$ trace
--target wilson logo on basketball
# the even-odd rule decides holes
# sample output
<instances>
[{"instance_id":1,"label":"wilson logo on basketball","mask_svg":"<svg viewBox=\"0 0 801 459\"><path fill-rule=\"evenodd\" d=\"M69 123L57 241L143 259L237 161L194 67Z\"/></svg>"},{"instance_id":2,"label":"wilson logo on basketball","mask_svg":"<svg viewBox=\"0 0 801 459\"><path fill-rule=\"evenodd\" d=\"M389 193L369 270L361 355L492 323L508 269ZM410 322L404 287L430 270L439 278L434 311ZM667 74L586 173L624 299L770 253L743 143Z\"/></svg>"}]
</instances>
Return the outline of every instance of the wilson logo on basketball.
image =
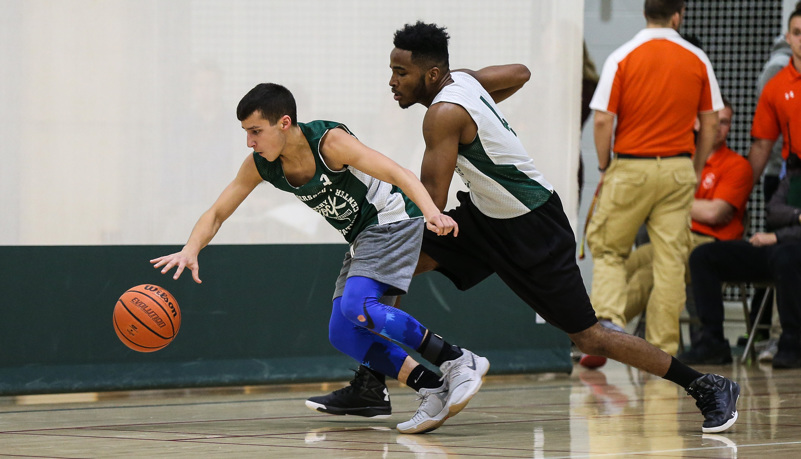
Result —
<instances>
[{"instance_id":1,"label":"wilson logo on basketball","mask_svg":"<svg viewBox=\"0 0 801 459\"><path fill-rule=\"evenodd\" d=\"M151 291L157 294L171 310L171 315L176 318L177 312L174 305L170 300L168 294L157 286L147 285L143 288L148 291Z\"/></svg>"}]
</instances>

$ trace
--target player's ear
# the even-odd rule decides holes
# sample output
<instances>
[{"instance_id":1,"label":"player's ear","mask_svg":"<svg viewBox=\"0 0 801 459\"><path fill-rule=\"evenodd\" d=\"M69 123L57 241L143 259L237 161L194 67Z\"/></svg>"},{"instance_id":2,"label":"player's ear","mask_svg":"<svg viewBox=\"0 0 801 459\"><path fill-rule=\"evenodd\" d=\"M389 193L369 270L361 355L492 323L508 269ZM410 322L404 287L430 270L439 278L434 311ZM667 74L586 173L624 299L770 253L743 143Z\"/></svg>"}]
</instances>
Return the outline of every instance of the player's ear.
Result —
<instances>
[{"instance_id":1,"label":"player's ear","mask_svg":"<svg viewBox=\"0 0 801 459\"><path fill-rule=\"evenodd\" d=\"M289 115L285 115L279 119L279 124L282 130L283 129L287 129L291 126L292 122L292 120L290 116Z\"/></svg>"},{"instance_id":2,"label":"player's ear","mask_svg":"<svg viewBox=\"0 0 801 459\"><path fill-rule=\"evenodd\" d=\"M439 78L441 74L440 70L439 68L435 66L428 70L427 75L427 79L429 83L435 83Z\"/></svg>"}]
</instances>

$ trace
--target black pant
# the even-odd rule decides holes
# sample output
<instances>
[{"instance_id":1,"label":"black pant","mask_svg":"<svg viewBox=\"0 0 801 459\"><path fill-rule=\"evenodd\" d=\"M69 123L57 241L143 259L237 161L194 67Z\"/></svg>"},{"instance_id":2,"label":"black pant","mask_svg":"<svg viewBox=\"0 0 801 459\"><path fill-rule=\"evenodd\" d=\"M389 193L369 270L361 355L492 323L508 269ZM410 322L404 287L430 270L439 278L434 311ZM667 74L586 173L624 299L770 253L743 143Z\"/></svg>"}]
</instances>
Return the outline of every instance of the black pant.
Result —
<instances>
[{"instance_id":1,"label":"black pant","mask_svg":"<svg viewBox=\"0 0 801 459\"><path fill-rule=\"evenodd\" d=\"M772 292L768 293L765 288L756 288L754 294L751 304L751 310L750 317L751 323L755 323L757 314L762 301L767 292L768 295L766 307L760 321L760 324L770 326L772 321L773 301ZM778 187L780 180L778 175L765 175L762 180L762 186L764 199L764 203L767 204Z\"/></svg>"},{"instance_id":2,"label":"black pant","mask_svg":"<svg viewBox=\"0 0 801 459\"><path fill-rule=\"evenodd\" d=\"M698 338L700 340L724 341L723 328L724 313L721 287L723 282L772 282L776 285L778 311L783 330L780 345L784 342L797 344L801 336L801 268L801 241L788 242L770 246L756 247L743 240L713 242L697 247L690 255L690 270L697 311L702 325L702 332Z\"/></svg>"}]
</instances>

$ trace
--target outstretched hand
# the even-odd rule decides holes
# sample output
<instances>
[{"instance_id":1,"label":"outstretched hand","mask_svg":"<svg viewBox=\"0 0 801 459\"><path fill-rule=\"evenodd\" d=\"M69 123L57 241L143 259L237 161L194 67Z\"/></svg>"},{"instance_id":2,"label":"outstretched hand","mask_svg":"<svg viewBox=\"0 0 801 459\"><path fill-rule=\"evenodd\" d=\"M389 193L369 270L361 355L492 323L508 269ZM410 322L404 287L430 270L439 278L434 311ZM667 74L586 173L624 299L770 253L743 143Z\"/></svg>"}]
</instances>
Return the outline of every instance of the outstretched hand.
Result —
<instances>
[{"instance_id":1,"label":"outstretched hand","mask_svg":"<svg viewBox=\"0 0 801 459\"><path fill-rule=\"evenodd\" d=\"M186 254L182 251L173 254L160 257L149 261L157 268L163 267L160 273L165 274L174 267L177 268L172 278L177 280L183 272L185 268L189 268L191 270L193 279L197 283L202 283L199 277L199 266L197 258L197 255Z\"/></svg>"},{"instance_id":2,"label":"outstretched hand","mask_svg":"<svg viewBox=\"0 0 801 459\"><path fill-rule=\"evenodd\" d=\"M446 235L453 231L454 238L458 236L458 223L449 216L441 213L426 219L426 228L440 236Z\"/></svg>"}]
</instances>

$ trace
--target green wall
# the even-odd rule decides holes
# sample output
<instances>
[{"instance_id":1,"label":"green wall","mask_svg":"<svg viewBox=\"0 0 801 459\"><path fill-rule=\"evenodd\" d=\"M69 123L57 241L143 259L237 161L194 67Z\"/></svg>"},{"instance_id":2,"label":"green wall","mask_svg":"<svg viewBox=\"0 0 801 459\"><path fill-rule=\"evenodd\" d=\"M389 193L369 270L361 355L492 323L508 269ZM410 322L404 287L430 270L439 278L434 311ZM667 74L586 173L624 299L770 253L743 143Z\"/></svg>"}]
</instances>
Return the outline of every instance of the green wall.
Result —
<instances>
[{"instance_id":1,"label":"green wall","mask_svg":"<svg viewBox=\"0 0 801 459\"><path fill-rule=\"evenodd\" d=\"M0 289L2 293L4 317L0 324L0 394L15 394L257 384L348 379L357 364L328 344L327 327L334 282L347 246L336 244L314 245L210 245L200 255L202 285L193 283L188 271L177 281L150 267L149 259L181 249L177 246L0 246ZM569 341L565 334L548 325L535 323L535 314L494 276L466 293L458 291L438 272L416 277L401 305L437 334L491 359L491 373L570 372ZM118 297L129 287L150 282L166 288L176 297L182 312L182 328L172 344L155 353L136 353L120 343L112 327L112 312Z\"/></svg>"}]
</instances>

